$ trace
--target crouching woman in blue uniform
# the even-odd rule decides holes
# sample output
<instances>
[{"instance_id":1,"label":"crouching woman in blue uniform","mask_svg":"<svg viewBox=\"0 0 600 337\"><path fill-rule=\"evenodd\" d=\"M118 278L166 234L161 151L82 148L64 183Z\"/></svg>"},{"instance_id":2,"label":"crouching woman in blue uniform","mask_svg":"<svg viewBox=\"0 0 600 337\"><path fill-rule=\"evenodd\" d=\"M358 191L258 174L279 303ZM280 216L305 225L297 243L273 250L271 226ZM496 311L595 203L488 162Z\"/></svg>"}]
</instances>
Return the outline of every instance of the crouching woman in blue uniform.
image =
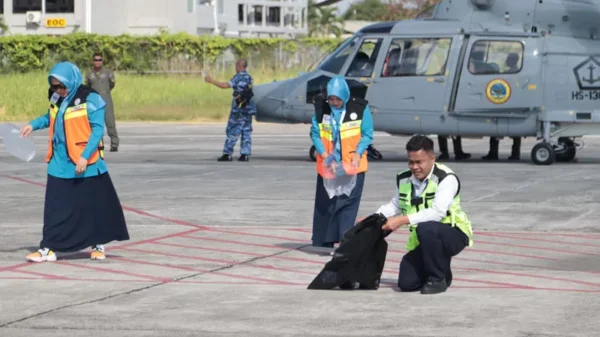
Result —
<instances>
[{"instance_id":1,"label":"crouching woman in blue uniform","mask_svg":"<svg viewBox=\"0 0 600 337\"><path fill-rule=\"evenodd\" d=\"M32 131L49 128L49 140L46 161L48 165L44 211L43 234L39 250L26 256L26 260L32 262L56 261L56 252L75 252L91 246L91 259L105 259L104 244L115 240L119 241L130 240L121 204L109 175L104 161L103 143L105 103L97 92L82 84L82 76L80 71L72 62L57 63L51 70L48 79L50 86L48 97L49 101L49 111L21 129L21 136L26 138Z\"/></svg>"},{"instance_id":2,"label":"crouching woman in blue uniform","mask_svg":"<svg viewBox=\"0 0 600 337\"><path fill-rule=\"evenodd\" d=\"M368 168L367 150L373 139L373 125L371 112L366 100L350 96L350 91L344 76L337 76L330 80L327 86L327 99L318 95L315 104L315 113L312 118L311 137L316 150L316 160L317 180L313 222L312 245L319 247L333 247L335 243L339 243L345 232L354 225L360 204L366 172ZM346 175L356 174L356 184L349 196L344 194L330 198L324 185L324 179L332 174L338 174L343 170Z\"/></svg>"}]
</instances>

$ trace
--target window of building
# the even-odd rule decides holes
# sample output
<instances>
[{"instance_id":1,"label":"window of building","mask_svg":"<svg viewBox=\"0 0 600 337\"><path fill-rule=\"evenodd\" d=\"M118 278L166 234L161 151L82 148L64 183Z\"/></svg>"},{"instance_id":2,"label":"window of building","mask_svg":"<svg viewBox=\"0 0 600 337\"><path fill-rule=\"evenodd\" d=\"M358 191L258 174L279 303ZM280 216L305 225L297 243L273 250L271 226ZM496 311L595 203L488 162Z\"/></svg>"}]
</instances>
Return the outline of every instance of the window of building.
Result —
<instances>
[{"instance_id":1,"label":"window of building","mask_svg":"<svg viewBox=\"0 0 600 337\"><path fill-rule=\"evenodd\" d=\"M28 11L41 11L42 9L42 0L13 0L13 13L25 13Z\"/></svg>"},{"instance_id":2,"label":"window of building","mask_svg":"<svg viewBox=\"0 0 600 337\"><path fill-rule=\"evenodd\" d=\"M391 43L387 54L381 77L420 76L443 76L446 69L446 64L450 49L451 43L451 38L425 38L421 39L394 39Z\"/></svg>"},{"instance_id":3,"label":"window of building","mask_svg":"<svg viewBox=\"0 0 600 337\"><path fill-rule=\"evenodd\" d=\"M267 25L274 26L280 26L281 24L281 8L279 7L269 7L268 9L266 21Z\"/></svg>"},{"instance_id":4,"label":"window of building","mask_svg":"<svg viewBox=\"0 0 600 337\"><path fill-rule=\"evenodd\" d=\"M75 0L46 0L46 5L45 12L48 13L74 13L74 9L75 5L74 4Z\"/></svg>"},{"instance_id":5,"label":"window of building","mask_svg":"<svg viewBox=\"0 0 600 337\"><path fill-rule=\"evenodd\" d=\"M19 14L23 14L29 11L42 11L45 13L74 13L75 5L75 0L44 0L44 2L41 0L13 0L13 13Z\"/></svg>"},{"instance_id":6,"label":"window of building","mask_svg":"<svg viewBox=\"0 0 600 337\"><path fill-rule=\"evenodd\" d=\"M361 45L347 71L346 76L351 77L369 77L373 74L374 68L381 46L383 39L381 38L366 38Z\"/></svg>"},{"instance_id":7,"label":"window of building","mask_svg":"<svg viewBox=\"0 0 600 337\"><path fill-rule=\"evenodd\" d=\"M477 75L511 74L515 74L521 72L524 52L524 47L522 43L517 41L503 41L481 40L474 43L470 54L468 68L470 73Z\"/></svg>"},{"instance_id":8,"label":"window of building","mask_svg":"<svg viewBox=\"0 0 600 337\"><path fill-rule=\"evenodd\" d=\"M4 12L4 2L1 0L0 1L0 14L1 16Z\"/></svg>"}]
</instances>

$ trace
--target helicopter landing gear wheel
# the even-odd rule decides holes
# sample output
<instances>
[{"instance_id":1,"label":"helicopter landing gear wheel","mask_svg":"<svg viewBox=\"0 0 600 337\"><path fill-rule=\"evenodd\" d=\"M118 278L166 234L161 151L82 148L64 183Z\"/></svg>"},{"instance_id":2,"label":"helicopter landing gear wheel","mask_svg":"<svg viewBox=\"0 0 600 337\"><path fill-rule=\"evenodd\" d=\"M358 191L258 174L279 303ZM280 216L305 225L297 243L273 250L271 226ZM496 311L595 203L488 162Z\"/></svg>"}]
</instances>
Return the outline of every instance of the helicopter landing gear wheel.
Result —
<instances>
[{"instance_id":1,"label":"helicopter landing gear wheel","mask_svg":"<svg viewBox=\"0 0 600 337\"><path fill-rule=\"evenodd\" d=\"M377 161L381 160L383 159L382 154L371 145L367 149L367 154L369 158L374 160Z\"/></svg>"},{"instance_id":2,"label":"helicopter landing gear wheel","mask_svg":"<svg viewBox=\"0 0 600 337\"><path fill-rule=\"evenodd\" d=\"M546 142L540 142L534 146L531 152L531 158L533 162L537 165L549 165L553 164L556 160L556 153L553 146Z\"/></svg>"},{"instance_id":3,"label":"helicopter landing gear wheel","mask_svg":"<svg viewBox=\"0 0 600 337\"><path fill-rule=\"evenodd\" d=\"M313 147L312 145L309 151L309 155L312 161L316 161L316 148L313 144Z\"/></svg>"},{"instance_id":4,"label":"helicopter landing gear wheel","mask_svg":"<svg viewBox=\"0 0 600 337\"><path fill-rule=\"evenodd\" d=\"M556 160L560 162L569 162L573 161L576 155L576 146L575 142L571 139L567 137L560 137L558 140L558 146L555 147L556 156Z\"/></svg>"}]
</instances>

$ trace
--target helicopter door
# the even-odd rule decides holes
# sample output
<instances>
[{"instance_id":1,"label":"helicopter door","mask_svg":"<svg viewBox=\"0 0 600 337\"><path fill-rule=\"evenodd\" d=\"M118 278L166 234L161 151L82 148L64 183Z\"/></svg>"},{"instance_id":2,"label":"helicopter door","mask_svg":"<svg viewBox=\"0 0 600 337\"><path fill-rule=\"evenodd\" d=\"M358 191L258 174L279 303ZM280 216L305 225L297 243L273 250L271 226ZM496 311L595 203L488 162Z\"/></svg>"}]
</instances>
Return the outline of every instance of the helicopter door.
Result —
<instances>
[{"instance_id":1,"label":"helicopter door","mask_svg":"<svg viewBox=\"0 0 600 337\"><path fill-rule=\"evenodd\" d=\"M379 60L375 64L375 71L368 81L372 81L367 90L366 97L373 112L374 123L379 130L390 132L398 132L399 127L402 133L411 134L421 132L422 115L435 114L438 119L445 100L446 86L446 64L452 41L451 37L422 38L408 37L388 37L379 54ZM353 75L350 68L347 76Z\"/></svg>"},{"instance_id":2,"label":"helicopter door","mask_svg":"<svg viewBox=\"0 0 600 337\"><path fill-rule=\"evenodd\" d=\"M524 55L532 58L537 57L538 39L526 37L509 38L505 37L472 37L465 59L461 73L455 103L454 110L458 116L473 117L499 117L527 115L531 108L530 99L533 94L540 77L541 70L534 61L527 67L523 67ZM498 126L498 130L501 134L507 126Z\"/></svg>"}]
</instances>

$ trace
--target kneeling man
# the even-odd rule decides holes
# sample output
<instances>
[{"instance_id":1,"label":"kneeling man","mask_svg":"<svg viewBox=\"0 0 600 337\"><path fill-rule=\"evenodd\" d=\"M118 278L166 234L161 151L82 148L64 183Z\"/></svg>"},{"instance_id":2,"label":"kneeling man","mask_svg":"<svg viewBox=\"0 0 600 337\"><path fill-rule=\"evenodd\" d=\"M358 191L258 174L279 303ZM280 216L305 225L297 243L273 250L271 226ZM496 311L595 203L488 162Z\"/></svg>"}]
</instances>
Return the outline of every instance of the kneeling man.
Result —
<instances>
[{"instance_id":1,"label":"kneeling man","mask_svg":"<svg viewBox=\"0 0 600 337\"><path fill-rule=\"evenodd\" d=\"M470 221L460 207L460 182L455 173L447 166L435 162L434 142L426 136L418 135L411 138L406 146L409 169L397 174L395 192L391 202L380 207L377 212L387 217L383 230L395 230L404 225L408 225L410 232L406 246L408 252L402 259L399 269L398 287L403 291L415 291L420 289L422 294L434 294L446 291L452 282L451 258L459 253L467 246L471 246L473 234Z\"/></svg>"}]
</instances>

